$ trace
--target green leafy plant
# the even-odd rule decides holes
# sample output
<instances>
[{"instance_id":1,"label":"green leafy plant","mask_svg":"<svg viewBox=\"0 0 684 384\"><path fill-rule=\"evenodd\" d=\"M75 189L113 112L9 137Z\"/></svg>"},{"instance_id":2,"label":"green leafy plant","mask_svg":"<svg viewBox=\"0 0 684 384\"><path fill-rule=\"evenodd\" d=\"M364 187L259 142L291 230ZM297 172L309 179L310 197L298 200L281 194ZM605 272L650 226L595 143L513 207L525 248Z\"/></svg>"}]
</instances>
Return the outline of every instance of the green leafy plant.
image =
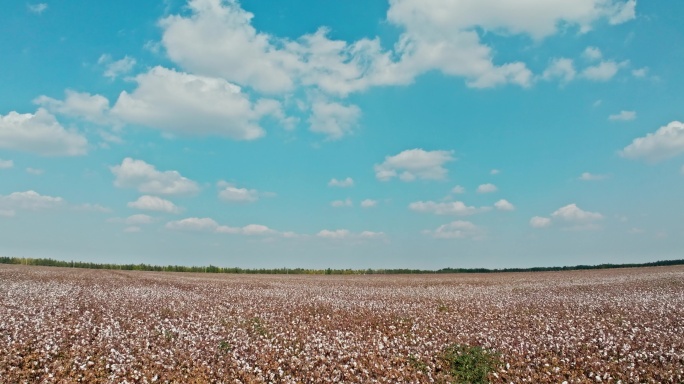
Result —
<instances>
[{"instance_id":1,"label":"green leafy plant","mask_svg":"<svg viewBox=\"0 0 684 384\"><path fill-rule=\"evenodd\" d=\"M454 379L456 383L483 384L488 383L487 378L488 374L493 371L501 364L498 355L492 352L486 350L478 346L472 346L460 344L455 344L446 348L443 353L442 358L446 364L449 372Z\"/></svg>"}]
</instances>

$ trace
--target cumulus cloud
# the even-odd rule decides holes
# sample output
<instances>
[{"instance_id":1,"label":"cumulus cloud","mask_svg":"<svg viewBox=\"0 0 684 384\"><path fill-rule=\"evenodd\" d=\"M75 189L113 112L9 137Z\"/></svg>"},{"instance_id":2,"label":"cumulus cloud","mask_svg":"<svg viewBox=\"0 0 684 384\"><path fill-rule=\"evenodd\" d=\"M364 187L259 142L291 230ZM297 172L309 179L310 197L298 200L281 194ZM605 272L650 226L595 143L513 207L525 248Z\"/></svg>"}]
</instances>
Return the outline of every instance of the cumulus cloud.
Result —
<instances>
[{"instance_id":1,"label":"cumulus cloud","mask_svg":"<svg viewBox=\"0 0 684 384\"><path fill-rule=\"evenodd\" d=\"M199 188L195 182L182 176L176 171L159 171L153 166L141 160L135 160L131 158L125 158L120 165L110 167L110 169L116 177L114 185L121 188L133 188L142 193L152 194L173 195L184 195L193 194L199 191Z\"/></svg>"},{"instance_id":2,"label":"cumulus cloud","mask_svg":"<svg viewBox=\"0 0 684 384\"><path fill-rule=\"evenodd\" d=\"M29 167L28 167L25 169L27 173L34 175L39 176L45 173L46 172L42 169L40 169Z\"/></svg>"},{"instance_id":3,"label":"cumulus cloud","mask_svg":"<svg viewBox=\"0 0 684 384\"><path fill-rule=\"evenodd\" d=\"M494 205L495 208L499 210L506 211L510 211L515 210L515 206L511 203L504 199L502 199L497 201Z\"/></svg>"},{"instance_id":4,"label":"cumulus cloud","mask_svg":"<svg viewBox=\"0 0 684 384\"><path fill-rule=\"evenodd\" d=\"M29 11L36 14L41 14L48 9L48 4L44 3L38 3L36 4L28 4L27 6Z\"/></svg>"},{"instance_id":5,"label":"cumulus cloud","mask_svg":"<svg viewBox=\"0 0 684 384\"><path fill-rule=\"evenodd\" d=\"M147 195L143 195L133 202L128 202L127 207L143 210L171 213L176 213L180 212L180 208L178 207L172 202L159 197Z\"/></svg>"},{"instance_id":6,"label":"cumulus cloud","mask_svg":"<svg viewBox=\"0 0 684 384\"><path fill-rule=\"evenodd\" d=\"M39 108L35 114L28 113L22 114L13 111L4 116L0 114L0 148L27 152L45 156L76 156L86 154L87 146L87 139L78 132L67 130L59 123L53 115L43 108Z\"/></svg>"},{"instance_id":7,"label":"cumulus cloud","mask_svg":"<svg viewBox=\"0 0 684 384\"><path fill-rule=\"evenodd\" d=\"M607 178L607 175L599 174L594 174L587 172L585 172L580 175L579 180L586 181L598 181L603 180Z\"/></svg>"},{"instance_id":8,"label":"cumulus cloud","mask_svg":"<svg viewBox=\"0 0 684 384\"><path fill-rule=\"evenodd\" d=\"M317 237L325 239L338 240L362 240L385 239L386 235L382 232L367 231L363 231L359 233L355 233L345 229L329 230L325 229L320 231L316 234Z\"/></svg>"},{"instance_id":9,"label":"cumulus cloud","mask_svg":"<svg viewBox=\"0 0 684 384\"><path fill-rule=\"evenodd\" d=\"M326 135L328 139L335 140L352 133L361 115L361 109L355 105L345 105L335 102L328 102L318 101L313 103L312 108L312 114L309 120L311 132L320 133Z\"/></svg>"},{"instance_id":10,"label":"cumulus cloud","mask_svg":"<svg viewBox=\"0 0 684 384\"><path fill-rule=\"evenodd\" d=\"M240 140L252 140L264 136L265 132L258 124L261 118L268 115L283 116L280 104L276 100L263 99L253 104L241 88L222 79L199 76L157 66L146 72L135 77L138 86L131 94L123 90L112 110L112 114L124 121L133 124L139 124L172 133L187 135L215 135Z\"/></svg>"},{"instance_id":11,"label":"cumulus cloud","mask_svg":"<svg viewBox=\"0 0 684 384\"><path fill-rule=\"evenodd\" d=\"M649 68L647 67L641 67L643 68L633 69L631 72L634 77L639 78L645 78L648 73Z\"/></svg>"},{"instance_id":12,"label":"cumulus cloud","mask_svg":"<svg viewBox=\"0 0 684 384\"><path fill-rule=\"evenodd\" d=\"M484 230L480 227L468 221L457 220L440 226L434 230L424 230L422 233L437 239L459 239L463 238L476 239L480 239L484 237Z\"/></svg>"},{"instance_id":13,"label":"cumulus cloud","mask_svg":"<svg viewBox=\"0 0 684 384\"><path fill-rule=\"evenodd\" d=\"M530 219L530 225L534 228L542 228L549 227L551 224L551 219L546 217L535 216Z\"/></svg>"},{"instance_id":14,"label":"cumulus cloud","mask_svg":"<svg viewBox=\"0 0 684 384\"><path fill-rule=\"evenodd\" d=\"M548 81L550 80L559 79L561 83L568 83L574 79L577 73L574 66L572 59L564 58L556 58L551 61L549 65L544 71L542 75L543 79Z\"/></svg>"},{"instance_id":15,"label":"cumulus cloud","mask_svg":"<svg viewBox=\"0 0 684 384\"><path fill-rule=\"evenodd\" d=\"M23 192L14 192L8 195L0 195L0 210L4 211L6 217L11 217L15 215L15 211L20 210L36 211L56 208L65 205L64 199L60 197L55 197L46 195L42 195L32 190L30 190Z\"/></svg>"},{"instance_id":16,"label":"cumulus cloud","mask_svg":"<svg viewBox=\"0 0 684 384\"><path fill-rule=\"evenodd\" d=\"M443 167L446 163L454 160L452 151L437 150L433 151L426 151L422 149L410 149L393 156L386 156L384 162L374 166L377 180L386 181L396 177L403 181L412 181L417 179L436 180L444 179L447 174L447 170Z\"/></svg>"},{"instance_id":17,"label":"cumulus cloud","mask_svg":"<svg viewBox=\"0 0 684 384\"><path fill-rule=\"evenodd\" d=\"M6 160L0 159L0 169L6 169L13 168L14 166L14 162L11 160Z\"/></svg>"},{"instance_id":18,"label":"cumulus cloud","mask_svg":"<svg viewBox=\"0 0 684 384\"><path fill-rule=\"evenodd\" d=\"M486 210L486 208L477 208L472 206L468 206L464 203L460 201L450 202L443 202L439 203L432 201L419 201L408 204L410 209L416 212L427 213L432 213L438 215L460 215L462 216L471 215L481 211Z\"/></svg>"},{"instance_id":19,"label":"cumulus cloud","mask_svg":"<svg viewBox=\"0 0 684 384\"><path fill-rule=\"evenodd\" d=\"M465 188L459 185L457 185L451 189L451 193L457 194L461 194L465 193Z\"/></svg>"},{"instance_id":20,"label":"cumulus cloud","mask_svg":"<svg viewBox=\"0 0 684 384\"><path fill-rule=\"evenodd\" d=\"M166 223L165 227L168 229L182 231L209 232L214 232L219 227L218 223L214 220L210 218L203 218L191 217L180 220L173 221Z\"/></svg>"},{"instance_id":21,"label":"cumulus cloud","mask_svg":"<svg viewBox=\"0 0 684 384\"><path fill-rule=\"evenodd\" d=\"M494 184L488 183L487 184L483 184L479 185L477 189L477 193L492 193L497 191L498 189Z\"/></svg>"},{"instance_id":22,"label":"cumulus cloud","mask_svg":"<svg viewBox=\"0 0 684 384\"><path fill-rule=\"evenodd\" d=\"M354 184L354 180L350 177L348 177L342 180L338 180L335 178L331 179L328 183L328 186L333 187L338 187L343 188L352 187Z\"/></svg>"},{"instance_id":23,"label":"cumulus cloud","mask_svg":"<svg viewBox=\"0 0 684 384\"><path fill-rule=\"evenodd\" d=\"M684 153L684 123L677 121L672 121L667 125L660 128L655 133L649 133L645 136L634 139L631 144L625 147L620 153L623 157L635 159L642 159L652 162L656 162L677 156Z\"/></svg>"},{"instance_id":24,"label":"cumulus cloud","mask_svg":"<svg viewBox=\"0 0 684 384\"><path fill-rule=\"evenodd\" d=\"M599 63L599 64L585 68L581 73L581 76L589 80L596 81L604 82L609 80L613 78L624 64L625 63L618 63L614 61L603 61Z\"/></svg>"},{"instance_id":25,"label":"cumulus cloud","mask_svg":"<svg viewBox=\"0 0 684 384\"><path fill-rule=\"evenodd\" d=\"M234 185L230 183L224 182L219 182L218 185L220 189L218 195L221 200L228 202L243 203L247 203L254 202L259 200L261 194L257 190L253 189L239 188Z\"/></svg>"},{"instance_id":26,"label":"cumulus cloud","mask_svg":"<svg viewBox=\"0 0 684 384\"><path fill-rule=\"evenodd\" d=\"M602 53L599 48L589 46L591 47L587 47L583 52L582 55L586 60L591 61L597 61L602 59Z\"/></svg>"},{"instance_id":27,"label":"cumulus cloud","mask_svg":"<svg viewBox=\"0 0 684 384\"><path fill-rule=\"evenodd\" d=\"M107 54L102 54L98 60L98 64L105 65L105 70L103 75L111 79L115 79L119 76L124 75L128 73L132 70L136 63L136 59L126 56L120 60L112 61L111 55Z\"/></svg>"},{"instance_id":28,"label":"cumulus cloud","mask_svg":"<svg viewBox=\"0 0 684 384\"><path fill-rule=\"evenodd\" d=\"M330 205L333 207L337 208L344 207L352 207L353 205L353 203L351 199L348 198L344 200L338 200L332 201Z\"/></svg>"},{"instance_id":29,"label":"cumulus cloud","mask_svg":"<svg viewBox=\"0 0 684 384\"><path fill-rule=\"evenodd\" d=\"M126 225L133 226L148 224L152 224L154 220L151 216L143 214L136 214L128 217L124 221Z\"/></svg>"},{"instance_id":30,"label":"cumulus cloud","mask_svg":"<svg viewBox=\"0 0 684 384\"><path fill-rule=\"evenodd\" d=\"M360 204L362 208L371 208L376 206L378 202L376 200L370 199L364 199Z\"/></svg>"},{"instance_id":31,"label":"cumulus cloud","mask_svg":"<svg viewBox=\"0 0 684 384\"><path fill-rule=\"evenodd\" d=\"M613 121L631 121L635 119L636 119L637 115L635 111L627 111L623 110L618 113L609 115L608 120Z\"/></svg>"},{"instance_id":32,"label":"cumulus cloud","mask_svg":"<svg viewBox=\"0 0 684 384\"><path fill-rule=\"evenodd\" d=\"M16 212L12 210L10 210L0 209L0 217L10 218L15 216L16 214Z\"/></svg>"},{"instance_id":33,"label":"cumulus cloud","mask_svg":"<svg viewBox=\"0 0 684 384\"><path fill-rule=\"evenodd\" d=\"M65 96L64 100L59 100L43 95L36 98L33 102L43 107L52 113L62 115L81 118L94 123L101 124L113 123L108 115L109 109L109 100L103 96L99 95L94 95L84 92L78 92L68 89L65 92Z\"/></svg>"},{"instance_id":34,"label":"cumulus cloud","mask_svg":"<svg viewBox=\"0 0 684 384\"><path fill-rule=\"evenodd\" d=\"M562 207L551 213L550 217L543 217L535 216L530 221L530 225L535 228L543 228L551 226L554 222L562 225L564 229L579 230L587 230L600 228L596 223L604 218L604 216L597 212L584 211L575 204L573 203Z\"/></svg>"}]
</instances>

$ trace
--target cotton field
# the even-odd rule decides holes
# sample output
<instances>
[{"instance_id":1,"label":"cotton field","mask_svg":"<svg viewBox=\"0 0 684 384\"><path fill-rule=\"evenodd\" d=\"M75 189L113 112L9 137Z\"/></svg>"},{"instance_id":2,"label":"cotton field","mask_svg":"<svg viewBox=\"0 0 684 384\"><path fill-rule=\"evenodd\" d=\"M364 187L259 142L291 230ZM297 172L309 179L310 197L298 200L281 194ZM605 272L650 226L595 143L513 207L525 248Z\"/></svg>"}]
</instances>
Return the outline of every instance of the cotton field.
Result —
<instances>
[{"instance_id":1,"label":"cotton field","mask_svg":"<svg viewBox=\"0 0 684 384\"><path fill-rule=\"evenodd\" d=\"M500 363L487 377L492 383L684 383L684 267L662 267L587 271L501 274L308 276L300 275L231 275L92 270L0 265L0 383L447 383L453 381L442 357L444 349L453 344L479 346L497 355Z\"/></svg>"}]
</instances>

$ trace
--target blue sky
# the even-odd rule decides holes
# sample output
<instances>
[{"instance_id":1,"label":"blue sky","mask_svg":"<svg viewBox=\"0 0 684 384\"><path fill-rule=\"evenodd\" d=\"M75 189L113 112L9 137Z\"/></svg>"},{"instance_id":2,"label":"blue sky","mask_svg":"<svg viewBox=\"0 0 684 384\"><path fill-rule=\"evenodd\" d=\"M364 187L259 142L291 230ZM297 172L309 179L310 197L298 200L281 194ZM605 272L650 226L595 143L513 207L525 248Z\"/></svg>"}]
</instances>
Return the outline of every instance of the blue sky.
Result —
<instances>
[{"instance_id":1,"label":"blue sky","mask_svg":"<svg viewBox=\"0 0 684 384\"><path fill-rule=\"evenodd\" d=\"M628 0L533 0L249 1L237 2L210 0L105 3L79 0L67 2L9 2L0 18L0 85L0 255L102 262L236 266L245 267L382 268L500 267L642 262L682 257L684 246L684 91L684 30L681 25L684 3L677 0L652 2Z\"/></svg>"}]
</instances>

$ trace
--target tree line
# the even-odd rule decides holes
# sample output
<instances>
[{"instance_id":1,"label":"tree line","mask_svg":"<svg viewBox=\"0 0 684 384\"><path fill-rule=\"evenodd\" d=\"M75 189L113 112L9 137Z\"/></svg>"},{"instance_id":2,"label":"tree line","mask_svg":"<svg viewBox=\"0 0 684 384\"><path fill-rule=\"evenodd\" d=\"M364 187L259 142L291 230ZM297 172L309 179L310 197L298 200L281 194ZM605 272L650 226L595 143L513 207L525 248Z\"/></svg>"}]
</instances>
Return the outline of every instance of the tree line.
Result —
<instances>
[{"instance_id":1,"label":"tree line","mask_svg":"<svg viewBox=\"0 0 684 384\"><path fill-rule=\"evenodd\" d=\"M44 266L93 269L171 272L218 273L247 274L301 274L349 275L372 274L427 274L460 273L492 273L515 272L538 272L584 270L606 269L613 268L628 268L662 266L684 265L684 259L666 260L644 263L614 264L585 265L550 267L514 268L489 269L485 268L444 268L436 270L408 269L330 269L280 268L248 268L208 266L193 266L171 265L164 266L145 264L120 264L57 260L46 258L24 258L0 256L0 264L6 264Z\"/></svg>"}]
</instances>

